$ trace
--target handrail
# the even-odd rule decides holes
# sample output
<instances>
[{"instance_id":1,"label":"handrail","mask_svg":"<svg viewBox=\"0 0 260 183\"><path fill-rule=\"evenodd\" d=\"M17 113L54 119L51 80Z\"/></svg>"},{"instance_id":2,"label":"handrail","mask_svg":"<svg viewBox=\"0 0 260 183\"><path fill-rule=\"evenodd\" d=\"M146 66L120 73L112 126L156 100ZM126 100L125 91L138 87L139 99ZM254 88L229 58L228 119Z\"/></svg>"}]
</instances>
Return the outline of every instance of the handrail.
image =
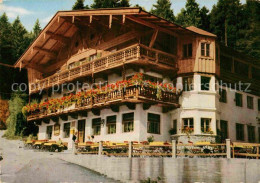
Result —
<instances>
[{"instance_id":1,"label":"handrail","mask_svg":"<svg viewBox=\"0 0 260 183\"><path fill-rule=\"evenodd\" d=\"M105 93L96 94L95 96L91 96L86 98L84 97L81 101L80 103L76 103L74 108L72 109L75 110L81 110L89 107L90 108L96 105L98 106L101 104L103 105L108 104L108 106L112 102L118 102L118 100L122 100L133 99L141 100L143 99L161 103L176 105L178 102L178 94L177 94L173 92L166 92L169 94L165 96L164 93L167 91L161 91L161 98L158 98L158 96L156 90L152 88L143 86L141 85L132 85L134 86L129 86L125 88L119 89L121 90L116 89L112 91ZM69 106L68 106L64 108L53 109L55 110L53 111L49 109L43 109L32 112L28 115L28 121L32 118L39 117L40 115L44 115L45 117L49 115L57 115L70 110Z\"/></svg>"},{"instance_id":2,"label":"handrail","mask_svg":"<svg viewBox=\"0 0 260 183\"><path fill-rule=\"evenodd\" d=\"M82 64L71 69L69 69L65 70L43 79L33 83L31 83L30 92L40 90L41 88L45 88L55 85L53 84L58 84L59 82L63 82L82 76L82 73L87 74L87 73L92 74L90 73L100 72L100 70L106 69L110 66L120 65L123 62L129 61L129 59L138 59L141 55L142 57L141 53L140 48L143 48L149 51L155 52L155 57L152 59L154 59L161 64L164 64L177 67L176 66L176 56L162 51L147 47L147 46L140 44L135 44L128 47L122 49L118 51L104 56L96 59L92 61ZM167 59L159 58L158 58L160 54L164 56ZM168 58L166 57L170 57L172 59L170 63Z\"/></svg>"}]
</instances>

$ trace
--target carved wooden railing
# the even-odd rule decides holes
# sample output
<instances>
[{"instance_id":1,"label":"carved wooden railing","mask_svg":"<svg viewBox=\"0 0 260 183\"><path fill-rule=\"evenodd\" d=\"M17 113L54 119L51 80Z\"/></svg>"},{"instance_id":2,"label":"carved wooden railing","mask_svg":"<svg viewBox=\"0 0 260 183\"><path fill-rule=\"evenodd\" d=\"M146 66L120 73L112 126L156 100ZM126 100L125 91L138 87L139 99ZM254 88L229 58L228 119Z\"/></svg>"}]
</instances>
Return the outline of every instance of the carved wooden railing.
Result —
<instances>
[{"instance_id":1,"label":"carved wooden railing","mask_svg":"<svg viewBox=\"0 0 260 183\"><path fill-rule=\"evenodd\" d=\"M131 99L134 100L133 102L140 101L145 100L146 102L150 102L155 103L153 102L164 103L170 105L178 106L178 97L179 95L173 92L169 92L152 88L145 86L138 86L134 85L119 90L115 90L107 92L108 93L95 94L95 96L84 98L78 103L72 104L76 106L74 108L73 106L65 107L52 111L45 109L37 110L28 114L28 120L47 117L50 115L57 115L69 112L71 109L74 112L78 110L89 109L100 106L109 105L114 103L123 102L131 102Z\"/></svg>"},{"instance_id":2,"label":"carved wooden railing","mask_svg":"<svg viewBox=\"0 0 260 183\"><path fill-rule=\"evenodd\" d=\"M122 65L124 63L135 61L141 58L149 61L155 63L162 64L166 66L176 68L176 57L173 55L139 44L135 44L135 45L122 49L116 52L94 60L83 64L77 67L67 70L61 72L36 82L30 84L30 93L39 91L45 88L51 87L56 84L60 84L77 78L79 77L88 75L118 66Z\"/></svg>"}]
</instances>

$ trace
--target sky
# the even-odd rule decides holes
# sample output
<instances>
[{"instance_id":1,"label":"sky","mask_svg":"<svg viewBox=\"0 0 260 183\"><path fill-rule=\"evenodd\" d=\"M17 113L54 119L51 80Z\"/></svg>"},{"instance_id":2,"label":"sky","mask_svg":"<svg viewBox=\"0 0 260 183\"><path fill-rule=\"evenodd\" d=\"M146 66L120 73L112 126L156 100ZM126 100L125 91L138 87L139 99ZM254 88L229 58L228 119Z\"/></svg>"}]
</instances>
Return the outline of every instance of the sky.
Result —
<instances>
[{"instance_id":1,"label":"sky","mask_svg":"<svg viewBox=\"0 0 260 183\"><path fill-rule=\"evenodd\" d=\"M21 21L28 31L31 31L36 20L39 19L42 28L44 28L49 21L54 15L57 11L62 10L71 10L72 7L76 0L0 0L0 15L2 15L5 11L8 16L11 23L18 15ZM153 4L155 4L156 0L130 0L130 4L133 5L138 4L143 7L149 12ZM172 7L176 16L180 12L181 8L185 7L186 0L170 0L172 3ZM200 7L205 6L211 11L212 6L217 3L217 0L197 0L200 6ZM91 5L94 0L85 0L85 4ZM245 3L245 0L241 0L242 3Z\"/></svg>"}]
</instances>

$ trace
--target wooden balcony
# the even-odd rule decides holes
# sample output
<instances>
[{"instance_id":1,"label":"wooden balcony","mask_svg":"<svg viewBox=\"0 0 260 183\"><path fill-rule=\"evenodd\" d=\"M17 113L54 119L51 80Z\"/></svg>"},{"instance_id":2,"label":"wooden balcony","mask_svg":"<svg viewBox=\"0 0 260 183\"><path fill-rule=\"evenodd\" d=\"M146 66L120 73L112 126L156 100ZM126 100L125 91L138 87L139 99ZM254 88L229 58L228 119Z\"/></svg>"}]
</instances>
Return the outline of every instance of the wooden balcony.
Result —
<instances>
[{"instance_id":1,"label":"wooden balcony","mask_svg":"<svg viewBox=\"0 0 260 183\"><path fill-rule=\"evenodd\" d=\"M169 92L163 91L158 92L157 89L152 88L144 86L139 86L133 85L135 86L130 86L121 90L117 90L111 91L105 94L98 94L93 97L84 98L80 103L76 103L72 106L52 111L45 109L37 110L28 114L27 120L30 121L34 120L38 120L46 118L50 118L56 116L78 112L87 111L87 110L96 109L108 108L112 106L118 106L126 103L130 103L134 104L139 103L146 103L151 105L156 104L160 104L161 106L165 106L173 108L179 107L178 101L179 95L173 92Z\"/></svg>"},{"instance_id":2,"label":"wooden balcony","mask_svg":"<svg viewBox=\"0 0 260 183\"><path fill-rule=\"evenodd\" d=\"M34 83L30 83L30 93L34 93L46 88L50 88L54 85L58 85L81 77L91 75L94 73L102 72L102 71L122 66L124 64L132 63L143 64L149 64L149 65L153 64L157 66L156 68L164 68L170 70L176 70L177 68L176 56L148 47L144 45L139 44L135 44L135 45L122 49L118 51L105 56L83 64L74 68L62 71L49 77L45 78Z\"/></svg>"}]
</instances>

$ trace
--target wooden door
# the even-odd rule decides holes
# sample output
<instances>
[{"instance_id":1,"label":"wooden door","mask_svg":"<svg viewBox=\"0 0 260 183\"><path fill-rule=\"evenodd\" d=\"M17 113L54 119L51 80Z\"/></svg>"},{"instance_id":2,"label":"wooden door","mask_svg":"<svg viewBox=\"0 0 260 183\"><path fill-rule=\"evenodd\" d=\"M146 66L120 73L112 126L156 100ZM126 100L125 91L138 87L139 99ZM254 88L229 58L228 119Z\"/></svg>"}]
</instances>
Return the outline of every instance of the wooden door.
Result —
<instances>
[{"instance_id":1,"label":"wooden door","mask_svg":"<svg viewBox=\"0 0 260 183\"><path fill-rule=\"evenodd\" d=\"M78 141L81 143L85 141L85 120L79 120L78 123Z\"/></svg>"}]
</instances>

